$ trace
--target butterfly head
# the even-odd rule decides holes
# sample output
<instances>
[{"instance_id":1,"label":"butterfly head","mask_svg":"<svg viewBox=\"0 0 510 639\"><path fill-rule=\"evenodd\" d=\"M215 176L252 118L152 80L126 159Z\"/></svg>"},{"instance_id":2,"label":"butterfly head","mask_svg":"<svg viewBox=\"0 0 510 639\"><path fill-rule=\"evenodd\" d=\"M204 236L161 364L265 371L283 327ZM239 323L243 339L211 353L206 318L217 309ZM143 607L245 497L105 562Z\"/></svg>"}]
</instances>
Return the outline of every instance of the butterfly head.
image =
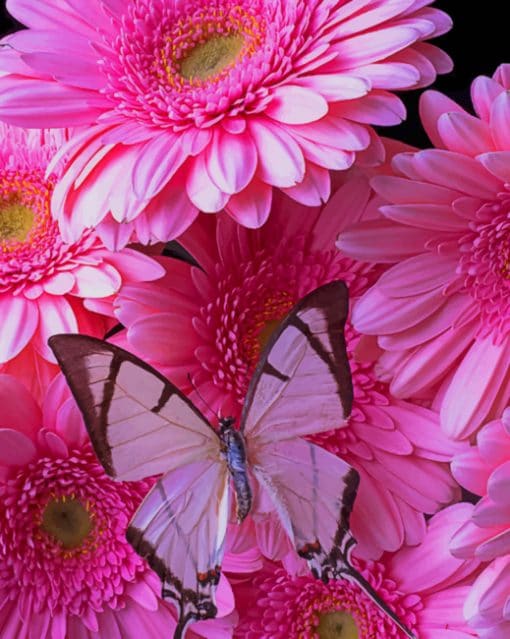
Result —
<instances>
[{"instance_id":1,"label":"butterfly head","mask_svg":"<svg viewBox=\"0 0 510 639\"><path fill-rule=\"evenodd\" d=\"M234 417L228 416L230 417L220 417L219 419L220 429L220 433L224 435L227 431L231 430L235 422L236 421Z\"/></svg>"}]
</instances>

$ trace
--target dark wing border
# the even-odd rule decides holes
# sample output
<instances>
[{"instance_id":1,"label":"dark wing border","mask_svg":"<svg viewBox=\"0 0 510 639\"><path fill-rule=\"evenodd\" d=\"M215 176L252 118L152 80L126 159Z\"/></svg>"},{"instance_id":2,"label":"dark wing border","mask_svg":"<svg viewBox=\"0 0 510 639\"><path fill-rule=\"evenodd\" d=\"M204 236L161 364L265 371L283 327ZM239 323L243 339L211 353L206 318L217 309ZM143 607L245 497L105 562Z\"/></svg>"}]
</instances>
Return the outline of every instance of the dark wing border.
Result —
<instances>
[{"instance_id":1,"label":"dark wing border","mask_svg":"<svg viewBox=\"0 0 510 639\"><path fill-rule=\"evenodd\" d=\"M73 395L83 415L85 424L95 452L106 473L112 477L116 476L112 460L112 451L107 439L107 417L114 393L116 379L122 362L128 361L156 377L165 384L157 404L150 411L157 413L162 409L168 399L175 394L219 437L218 433L204 416L188 398L173 384L164 376L154 368L136 356L121 348L108 342L90 336L73 334L58 334L51 336L48 340L48 344L53 352L62 370ZM84 361L86 356L94 352L101 353L107 350L112 356L108 378L105 384L105 393L101 405L97 407L98 416L89 408L97 405L85 379L81 385L76 372L76 360ZM82 367L87 369L83 363Z\"/></svg>"},{"instance_id":2,"label":"dark wing border","mask_svg":"<svg viewBox=\"0 0 510 639\"><path fill-rule=\"evenodd\" d=\"M344 408L344 420L350 415L352 409L353 391L350 369L347 355L344 328L348 315L348 288L342 280L336 280L315 289L300 300L291 310L271 336L261 355L250 382L243 407L240 423L240 429L244 430L245 423L253 402L259 378L264 374L272 375L287 382L287 377L277 370L269 363L268 358L273 347L287 327L294 326L307 338L319 357L326 363L337 383L337 393ZM327 321L328 333L332 336L331 343L333 350L333 358L328 354L306 324L298 317L298 313L309 308L319 308L323 310Z\"/></svg>"}]
</instances>

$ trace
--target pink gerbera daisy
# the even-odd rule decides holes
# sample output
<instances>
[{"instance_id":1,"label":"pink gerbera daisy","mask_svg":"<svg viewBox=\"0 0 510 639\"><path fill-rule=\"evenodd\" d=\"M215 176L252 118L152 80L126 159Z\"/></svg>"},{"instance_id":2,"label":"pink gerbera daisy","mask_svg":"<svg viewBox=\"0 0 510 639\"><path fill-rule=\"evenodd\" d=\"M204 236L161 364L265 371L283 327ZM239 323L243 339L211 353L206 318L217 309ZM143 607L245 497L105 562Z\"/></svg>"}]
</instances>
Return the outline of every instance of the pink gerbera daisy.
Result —
<instances>
[{"instance_id":1,"label":"pink gerbera daisy","mask_svg":"<svg viewBox=\"0 0 510 639\"><path fill-rule=\"evenodd\" d=\"M237 639L378 639L400 638L404 635L356 585L344 580L332 581L326 584L309 576L290 576L274 565L268 565L250 582L240 579L235 589L241 621L233 636ZM468 627L462 616L462 606L479 563L475 560L454 559L447 551L447 543L455 528L469 516L472 507L467 504L458 504L439 513L429 522L426 534L420 546L401 550L393 555L386 554L377 562L355 561L356 567L403 622L421 639L467 639L476 635Z\"/></svg>"},{"instance_id":2,"label":"pink gerbera daisy","mask_svg":"<svg viewBox=\"0 0 510 639\"><path fill-rule=\"evenodd\" d=\"M160 599L161 582L126 541L125 534L129 520L153 481L116 482L106 476L90 445L78 411L61 377L50 386L42 411L25 388L13 377L0 374L0 398L2 409L0 420L0 636L4 639L65 639L92 639L97 636L112 639L157 639L170 636L176 625L174 609ZM188 638L226 639L231 636L232 620L226 619L197 624ZM233 601L228 584L223 585L219 612L224 615L232 611Z\"/></svg>"},{"instance_id":3,"label":"pink gerbera daisy","mask_svg":"<svg viewBox=\"0 0 510 639\"><path fill-rule=\"evenodd\" d=\"M479 77L472 85L472 97L477 116L471 115L443 95L432 92L425 94L421 106L423 121L436 149L398 155L393 159L394 175L375 178L372 185L390 204L381 208L382 218L356 227L340 235L338 247L349 255L394 264L365 295L355 310L353 317L354 324L361 332L378 336L379 346L387 351L380 360L381 369L391 381L391 390L396 396L407 397L437 389L443 427L450 437L467 438L487 420L498 416L510 400L510 378L508 366L510 355L510 281L509 276L510 182L510 66L501 66L493 78Z\"/></svg>"},{"instance_id":4,"label":"pink gerbera daisy","mask_svg":"<svg viewBox=\"0 0 510 639\"><path fill-rule=\"evenodd\" d=\"M452 67L448 55L424 41L447 31L452 23L444 13L428 6L432 0L214 0L186 0L89 0L86 5L67 0L49 2L10 0L6 3L12 15L29 28L4 38L0 69L8 73L0 79L0 118L14 124L31 127L93 125L70 141L66 172L55 196L55 211L67 239L74 239L87 227L99 225L99 231L111 245L122 246L134 229L142 243L175 237L191 224L198 211L215 212L225 208L234 219L251 228L262 225L270 211L273 187L281 188L299 201L314 206L329 197L329 169L343 170L352 164L356 153L378 143L370 124L391 125L405 117L404 105L391 91L425 86Z\"/></svg>"},{"instance_id":5,"label":"pink gerbera daisy","mask_svg":"<svg viewBox=\"0 0 510 639\"><path fill-rule=\"evenodd\" d=\"M190 376L197 391L214 410L226 415L239 416L249 382L262 348L281 319L300 298L317 287L340 278L348 283L351 299L356 299L378 275L371 265L344 257L335 250L333 237L347 224L371 212L371 192L364 177L355 175L337 190L326 207L308 209L284 196L278 196L268 222L259 230L250 230L239 226L224 214L200 219L180 240L200 263L201 268L176 260L166 261L167 276L159 282L125 286L117 300L117 316L127 328L126 347L152 363L177 384L191 392ZM385 550L396 550L404 543L418 543L424 533L424 512L431 513L455 499L458 492L446 465L456 448L440 431L436 414L429 410L391 397L386 385L377 381L372 366L356 362L352 355L360 336L347 324L346 335L355 391L355 406L347 428L319 436L314 439L356 467L363 476L352 520L353 531L360 544L358 550L365 557L376 558ZM194 400L203 411L207 408L196 394Z\"/></svg>"},{"instance_id":6,"label":"pink gerbera daisy","mask_svg":"<svg viewBox=\"0 0 510 639\"><path fill-rule=\"evenodd\" d=\"M478 433L476 445L468 452L458 455L452 463L453 474L464 487L482 497L475 507L471 516L460 528L451 541L450 548L454 555L463 558L475 557L482 560L491 562L475 582L465 605L465 613L471 625L483 639L504 639L510 635L510 621L508 613L508 599L510 592L510 497L508 489L510 482L510 409L506 409L501 418L488 424Z\"/></svg>"},{"instance_id":7,"label":"pink gerbera daisy","mask_svg":"<svg viewBox=\"0 0 510 639\"><path fill-rule=\"evenodd\" d=\"M126 281L141 281L154 279L164 274L161 266L148 257L129 248L115 254L109 253L96 235L87 230L72 244L65 244L50 213L50 201L57 175L45 175L50 158L65 141L64 133L26 131L2 124L0 128L0 318L0 371L14 374L39 396L58 369L46 342L53 333L80 332L102 337L113 322L111 305L112 297Z\"/></svg>"}]
</instances>

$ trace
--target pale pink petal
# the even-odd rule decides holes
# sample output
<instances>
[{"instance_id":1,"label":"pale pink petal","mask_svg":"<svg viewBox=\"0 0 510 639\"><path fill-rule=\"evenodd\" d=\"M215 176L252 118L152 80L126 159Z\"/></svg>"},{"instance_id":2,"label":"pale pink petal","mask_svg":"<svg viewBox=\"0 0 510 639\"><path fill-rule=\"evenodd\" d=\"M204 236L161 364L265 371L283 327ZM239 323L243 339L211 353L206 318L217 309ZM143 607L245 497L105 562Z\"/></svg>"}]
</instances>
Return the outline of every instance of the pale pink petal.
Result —
<instances>
[{"instance_id":1,"label":"pale pink petal","mask_svg":"<svg viewBox=\"0 0 510 639\"><path fill-rule=\"evenodd\" d=\"M357 122L376 125L389 126L400 124L402 120L406 118L406 110L401 100L391 93L379 90L373 90L370 94L353 102L342 102L336 109L337 114Z\"/></svg>"},{"instance_id":2,"label":"pale pink petal","mask_svg":"<svg viewBox=\"0 0 510 639\"><path fill-rule=\"evenodd\" d=\"M158 279L166 273L165 268L158 262L154 259L145 255L139 251L129 248L127 248L120 252L112 252L99 250L95 252L95 256L102 259L107 262L111 263L120 274L123 280L131 282L146 281L146 282Z\"/></svg>"},{"instance_id":3,"label":"pale pink petal","mask_svg":"<svg viewBox=\"0 0 510 639\"><path fill-rule=\"evenodd\" d=\"M365 95L370 91L371 87L368 81L358 77L340 74L313 74L300 79L299 82L300 86L311 89L316 93L320 94L328 101L335 101L356 99ZM302 124L297 122L286 122L292 124Z\"/></svg>"},{"instance_id":4,"label":"pale pink petal","mask_svg":"<svg viewBox=\"0 0 510 639\"><path fill-rule=\"evenodd\" d=\"M471 95L474 107L479 117L486 121L490 121L490 115L492 110L492 106L495 100L505 89L497 82L491 78L480 76L474 80L471 89Z\"/></svg>"},{"instance_id":5,"label":"pale pink petal","mask_svg":"<svg viewBox=\"0 0 510 639\"><path fill-rule=\"evenodd\" d=\"M279 127L258 120L250 121L250 130L256 143L259 160L258 176L267 183L278 187L290 187L302 181L305 173L305 162L302 151L292 137Z\"/></svg>"},{"instance_id":6,"label":"pale pink petal","mask_svg":"<svg viewBox=\"0 0 510 639\"><path fill-rule=\"evenodd\" d=\"M27 299L21 295L14 297L3 293L0 297L0 317L3 319L0 322L0 362L6 362L19 354L32 338L39 322L39 316L37 304Z\"/></svg>"},{"instance_id":7,"label":"pale pink petal","mask_svg":"<svg viewBox=\"0 0 510 639\"><path fill-rule=\"evenodd\" d=\"M333 47L338 55L336 61L340 69L351 69L361 65L367 65L389 56L403 49L416 41L420 36L419 32L413 28L390 26L390 27L373 30L368 33L351 37Z\"/></svg>"},{"instance_id":8,"label":"pale pink petal","mask_svg":"<svg viewBox=\"0 0 510 639\"><path fill-rule=\"evenodd\" d=\"M329 172L325 169L310 163L307 166L307 171L302 181L293 187L282 189L283 192L297 202L306 206L319 206L327 201L331 192L330 176Z\"/></svg>"},{"instance_id":9,"label":"pale pink petal","mask_svg":"<svg viewBox=\"0 0 510 639\"><path fill-rule=\"evenodd\" d=\"M328 104L325 98L315 91L297 85L287 84L278 87L272 91L273 98L265 112L270 117L279 122L287 124L304 124L318 120L328 112Z\"/></svg>"},{"instance_id":10,"label":"pale pink petal","mask_svg":"<svg viewBox=\"0 0 510 639\"><path fill-rule=\"evenodd\" d=\"M477 159L482 163L485 168L498 178L506 182L510 181L510 151L499 151L495 152L480 154Z\"/></svg>"},{"instance_id":11,"label":"pale pink petal","mask_svg":"<svg viewBox=\"0 0 510 639\"><path fill-rule=\"evenodd\" d=\"M206 161L206 166L209 176L219 189L228 194L238 193L247 187L252 180L258 163L256 146L249 132L234 135L218 128L214 132L212 140L205 153Z\"/></svg>"},{"instance_id":12,"label":"pale pink petal","mask_svg":"<svg viewBox=\"0 0 510 639\"><path fill-rule=\"evenodd\" d=\"M192 163L186 181L186 190L189 197L193 204L199 209L205 212L216 212L224 208L229 199L228 194L224 193L212 182L207 173L204 154L200 154Z\"/></svg>"},{"instance_id":13,"label":"pale pink petal","mask_svg":"<svg viewBox=\"0 0 510 639\"><path fill-rule=\"evenodd\" d=\"M437 120L437 129L445 145L449 150L473 157L488 150L495 149L491 128L488 124L466 113L445 113Z\"/></svg>"},{"instance_id":14,"label":"pale pink petal","mask_svg":"<svg viewBox=\"0 0 510 639\"><path fill-rule=\"evenodd\" d=\"M37 302L41 319L34 344L38 351L43 357L51 362L55 361L52 351L48 348L47 341L51 335L62 333L74 333L78 332L77 320L74 312L69 302L63 297L56 297L45 294L39 298Z\"/></svg>"},{"instance_id":15,"label":"pale pink petal","mask_svg":"<svg viewBox=\"0 0 510 639\"><path fill-rule=\"evenodd\" d=\"M100 298L111 296L118 291L122 283L122 279L117 269L113 266L107 263L103 263L99 267L85 266L79 266L72 271L75 278L75 285L71 294L81 297Z\"/></svg>"},{"instance_id":16,"label":"pale pink petal","mask_svg":"<svg viewBox=\"0 0 510 639\"><path fill-rule=\"evenodd\" d=\"M230 198L225 210L231 217L244 226L248 228L258 228L265 223L270 213L272 200L273 189L269 186L258 180L253 180L250 185L245 188L240 192Z\"/></svg>"}]
</instances>

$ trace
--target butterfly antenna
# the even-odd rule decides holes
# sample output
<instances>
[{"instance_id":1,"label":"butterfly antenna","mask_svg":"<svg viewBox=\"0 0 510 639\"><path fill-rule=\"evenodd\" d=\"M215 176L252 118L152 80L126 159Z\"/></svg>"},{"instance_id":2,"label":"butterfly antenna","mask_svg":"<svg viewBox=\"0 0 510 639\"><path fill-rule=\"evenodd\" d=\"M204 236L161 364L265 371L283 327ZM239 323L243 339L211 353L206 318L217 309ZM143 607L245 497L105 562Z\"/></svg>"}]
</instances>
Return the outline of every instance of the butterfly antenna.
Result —
<instances>
[{"instance_id":1,"label":"butterfly antenna","mask_svg":"<svg viewBox=\"0 0 510 639\"><path fill-rule=\"evenodd\" d=\"M217 417L218 421L221 421L221 414L219 411L217 412L213 409L200 393L198 389L194 383L190 374L188 372L187 377L189 382L192 387L205 406Z\"/></svg>"},{"instance_id":2,"label":"butterfly antenna","mask_svg":"<svg viewBox=\"0 0 510 639\"><path fill-rule=\"evenodd\" d=\"M350 577L370 598L379 608L383 612L384 612L409 639L417 639L416 635L406 626L402 623L396 614L391 609L381 598L377 592L365 578L348 563L348 568L342 571L342 576Z\"/></svg>"}]
</instances>

